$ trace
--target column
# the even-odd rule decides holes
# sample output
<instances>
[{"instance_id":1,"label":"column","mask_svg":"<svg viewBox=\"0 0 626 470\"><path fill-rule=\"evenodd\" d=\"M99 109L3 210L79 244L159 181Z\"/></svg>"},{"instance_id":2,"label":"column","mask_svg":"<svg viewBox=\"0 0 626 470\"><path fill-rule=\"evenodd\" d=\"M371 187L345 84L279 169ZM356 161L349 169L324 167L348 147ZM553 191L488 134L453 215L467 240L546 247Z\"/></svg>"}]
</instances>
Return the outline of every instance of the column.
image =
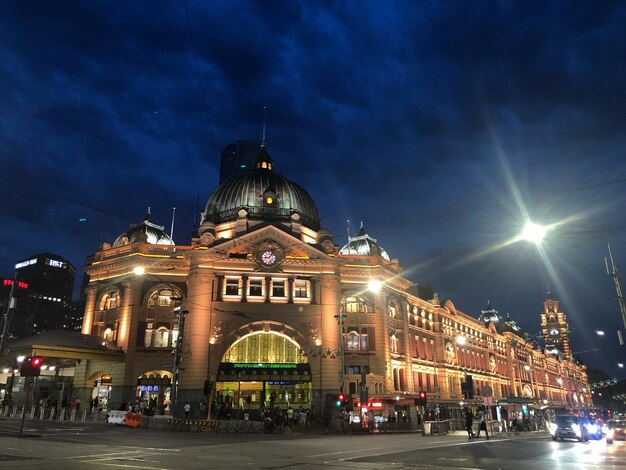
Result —
<instances>
[{"instance_id":1,"label":"column","mask_svg":"<svg viewBox=\"0 0 626 470\"><path fill-rule=\"evenodd\" d=\"M248 281L248 276L243 274L242 279L242 289L241 302L247 302Z\"/></svg>"},{"instance_id":2,"label":"column","mask_svg":"<svg viewBox=\"0 0 626 470\"><path fill-rule=\"evenodd\" d=\"M94 313L96 305L97 286L93 285L87 288L87 293L85 309L82 328L81 331L82 334L91 334L92 332L94 317Z\"/></svg>"},{"instance_id":3,"label":"column","mask_svg":"<svg viewBox=\"0 0 626 470\"><path fill-rule=\"evenodd\" d=\"M209 343L212 325L211 320L213 315L212 288L214 277L212 272L196 273L192 266L188 280L188 287L187 298L194 300L185 303L185 308L188 312L185 319L185 329L183 337L183 348L181 366L185 371L180 371L177 402L174 416L180 416L186 401L190 403L193 417L199 417L199 403L204 398L203 389L205 380L209 378L209 361L215 358L209 358Z\"/></svg>"}]
</instances>

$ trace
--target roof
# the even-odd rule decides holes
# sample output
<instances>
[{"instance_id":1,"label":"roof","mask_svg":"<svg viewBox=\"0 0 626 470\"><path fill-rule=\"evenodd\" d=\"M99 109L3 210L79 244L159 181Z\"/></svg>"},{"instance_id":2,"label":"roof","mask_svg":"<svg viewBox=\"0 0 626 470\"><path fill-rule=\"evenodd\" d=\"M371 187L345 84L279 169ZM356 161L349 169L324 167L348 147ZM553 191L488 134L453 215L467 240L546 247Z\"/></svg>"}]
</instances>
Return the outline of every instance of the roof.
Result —
<instances>
[{"instance_id":1,"label":"roof","mask_svg":"<svg viewBox=\"0 0 626 470\"><path fill-rule=\"evenodd\" d=\"M90 335L62 330L51 330L44 333L24 338L10 343L7 349L11 355L24 354L35 354L48 357L57 357L81 359L124 360L125 354L114 342L107 341L97 335Z\"/></svg>"},{"instance_id":2,"label":"roof","mask_svg":"<svg viewBox=\"0 0 626 470\"><path fill-rule=\"evenodd\" d=\"M357 236L353 237L349 237L349 243L345 245L340 249L339 253L343 255L379 256L390 262L390 258L386 251L378 244L377 240L366 233L362 221L361 226Z\"/></svg>"}]
</instances>

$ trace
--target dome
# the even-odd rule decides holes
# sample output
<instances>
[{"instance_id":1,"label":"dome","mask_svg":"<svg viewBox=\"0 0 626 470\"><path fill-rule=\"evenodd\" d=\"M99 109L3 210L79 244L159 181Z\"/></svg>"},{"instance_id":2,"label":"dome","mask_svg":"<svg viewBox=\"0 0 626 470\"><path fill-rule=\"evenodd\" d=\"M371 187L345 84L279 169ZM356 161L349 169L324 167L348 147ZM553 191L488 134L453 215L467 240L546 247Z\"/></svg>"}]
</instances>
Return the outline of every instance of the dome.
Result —
<instances>
[{"instance_id":1,"label":"dome","mask_svg":"<svg viewBox=\"0 0 626 470\"><path fill-rule=\"evenodd\" d=\"M489 301L488 301L486 309L481 311L481 314L478 319L482 322L486 324L493 323L497 325L501 323L503 319L499 314L497 310L492 307Z\"/></svg>"},{"instance_id":2,"label":"dome","mask_svg":"<svg viewBox=\"0 0 626 470\"><path fill-rule=\"evenodd\" d=\"M294 212L298 214L303 225L315 230L320 229L320 220L317 206L308 192L299 185L272 171L273 162L264 145L256 161L256 169L251 173L231 179L221 184L210 197L203 213L202 222L208 221L216 224L237 219L239 210L244 209L249 219L272 220L280 220L289 221Z\"/></svg>"},{"instance_id":3,"label":"dome","mask_svg":"<svg viewBox=\"0 0 626 470\"><path fill-rule=\"evenodd\" d=\"M145 218L142 222L130 226L129 230L118 236L113 244L113 248L139 242L152 244L167 245L173 245L175 244L171 237L165 233L164 226L157 225L151 222L151 215L149 208Z\"/></svg>"},{"instance_id":4,"label":"dome","mask_svg":"<svg viewBox=\"0 0 626 470\"><path fill-rule=\"evenodd\" d=\"M366 233L362 222L357 237L349 237L349 243L345 245L340 249L339 253L345 255L380 256L390 262L390 258L386 251L377 243L377 240L366 234Z\"/></svg>"}]
</instances>

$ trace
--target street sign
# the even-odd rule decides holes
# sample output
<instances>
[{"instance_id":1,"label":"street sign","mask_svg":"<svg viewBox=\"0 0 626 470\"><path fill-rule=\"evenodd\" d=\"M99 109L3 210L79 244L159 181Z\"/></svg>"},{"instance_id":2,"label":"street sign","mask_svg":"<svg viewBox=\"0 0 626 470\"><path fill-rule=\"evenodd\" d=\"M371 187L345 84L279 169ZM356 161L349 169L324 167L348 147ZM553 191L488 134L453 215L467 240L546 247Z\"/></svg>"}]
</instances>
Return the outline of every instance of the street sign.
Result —
<instances>
[{"instance_id":1,"label":"street sign","mask_svg":"<svg viewBox=\"0 0 626 470\"><path fill-rule=\"evenodd\" d=\"M27 377L25 380L24 385L24 390L28 391L29 392L34 390L35 386L35 379L31 377Z\"/></svg>"},{"instance_id":2,"label":"street sign","mask_svg":"<svg viewBox=\"0 0 626 470\"><path fill-rule=\"evenodd\" d=\"M489 386L484 386L481 391L481 395L484 397L492 397L493 393L493 391L491 387Z\"/></svg>"}]
</instances>

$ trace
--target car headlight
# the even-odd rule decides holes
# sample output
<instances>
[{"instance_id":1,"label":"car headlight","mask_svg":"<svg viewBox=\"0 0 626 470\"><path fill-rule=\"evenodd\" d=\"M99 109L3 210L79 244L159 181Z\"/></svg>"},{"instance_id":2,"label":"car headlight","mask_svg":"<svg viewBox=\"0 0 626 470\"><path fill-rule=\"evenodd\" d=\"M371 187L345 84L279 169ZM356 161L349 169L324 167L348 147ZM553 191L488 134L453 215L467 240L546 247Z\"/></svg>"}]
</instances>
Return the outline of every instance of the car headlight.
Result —
<instances>
[{"instance_id":1,"label":"car headlight","mask_svg":"<svg viewBox=\"0 0 626 470\"><path fill-rule=\"evenodd\" d=\"M596 424L590 424L586 426L589 433L595 434L598 430L598 428Z\"/></svg>"},{"instance_id":2,"label":"car headlight","mask_svg":"<svg viewBox=\"0 0 626 470\"><path fill-rule=\"evenodd\" d=\"M614 430L612 429L610 429L606 431L606 438L608 439L612 439L614 434Z\"/></svg>"},{"instance_id":3,"label":"car headlight","mask_svg":"<svg viewBox=\"0 0 626 470\"><path fill-rule=\"evenodd\" d=\"M607 425L603 425L602 427L602 431L604 434L608 434L609 430Z\"/></svg>"},{"instance_id":4,"label":"car headlight","mask_svg":"<svg viewBox=\"0 0 626 470\"><path fill-rule=\"evenodd\" d=\"M549 432L553 435L556 433L558 427L555 423L549 422L551 423L548 423Z\"/></svg>"},{"instance_id":5,"label":"car headlight","mask_svg":"<svg viewBox=\"0 0 626 470\"><path fill-rule=\"evenodd\" d=\"M572 424L572 428L576 435L579 437L581 436L581 430L580 425L576 424Z\"/></svg>"}]
</instances>

